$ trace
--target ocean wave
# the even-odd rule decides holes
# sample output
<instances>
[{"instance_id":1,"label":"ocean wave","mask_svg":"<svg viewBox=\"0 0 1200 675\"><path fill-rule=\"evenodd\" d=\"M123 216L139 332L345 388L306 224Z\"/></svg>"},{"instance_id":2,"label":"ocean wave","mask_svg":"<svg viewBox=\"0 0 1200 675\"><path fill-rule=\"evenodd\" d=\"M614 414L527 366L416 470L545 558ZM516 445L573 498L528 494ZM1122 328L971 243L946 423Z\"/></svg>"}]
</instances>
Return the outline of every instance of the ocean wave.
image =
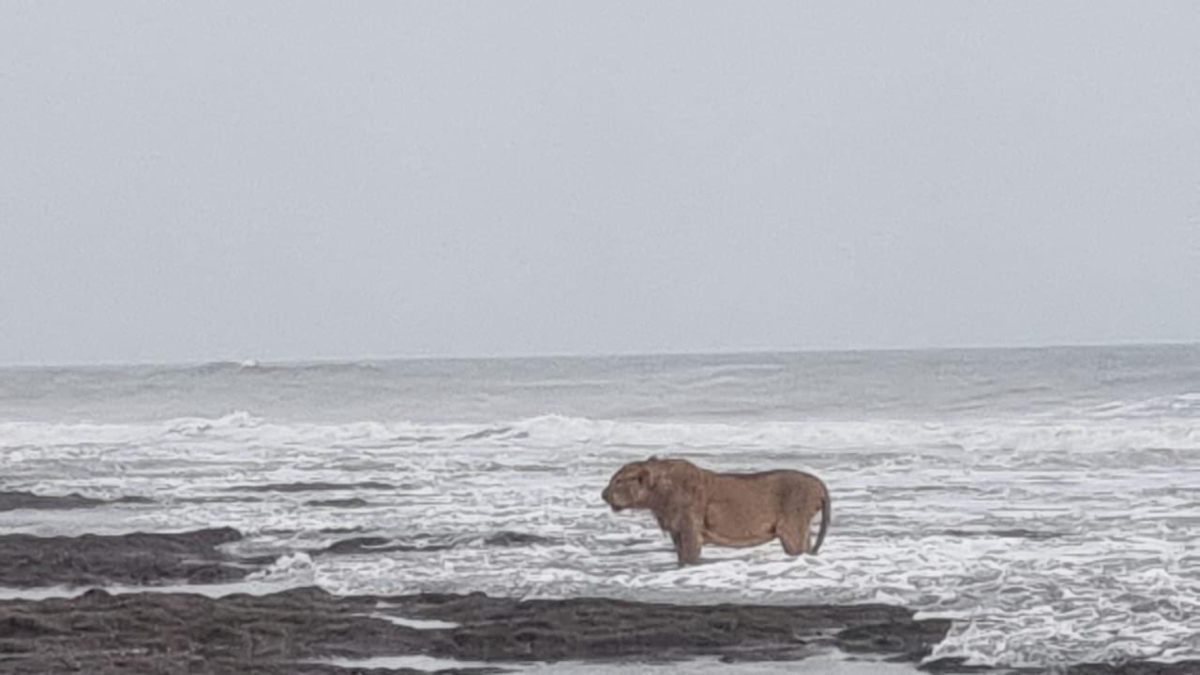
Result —
<instances>
[{"instance_id":1,"label":"ocean wave","mask_svg":"<svg viewBox=\"0 0 1200 675\"><path fill-rule=\"evenodd\" d=\"M151 424L68 424L29 422L0 423L0 451L13 458L50 449L82 450L116 446L139 446L191 442L237 442L279 447L295 443L333 444L345 450L400 447L485 447L518 445L536 448L605 447L635 455L658 451L664 454L751 452L761 451L898 453L928 455L963 453L1048 453L1069 461L1107 453L1130 461L1171 461L1180 453L1200 452L1200 420L1173 419L1070 420L998 419L963 422L895 420L718 423L632 422L549 415L493 424L427 424L370 421L341 424L278 423L241 411L215 418L179 418Z\"/></svg>"},{"instance_id":2,"label":"ocean wave","mask_svg":"<svg viewBox=\"0 0 1200 675\"><path fill-rule=\"evenodd\" d=\"M1200 392L1179 394L1153 397L1133 401L1119 400L1111 401L1084 409L1082 413L1090 417L1098 419L1155 418L1166 417L1176 418L1200 418Z\"/></svg>"},{"instance_id":3,"label":"ocean wave","mask_svg":"<svg viewBox=\"0 0 1200 675\"><path fill-rule=\"evenodd\" d=\"M248 535L232 547L239 557L270 555L278 561L251 581L273 585L314 584L337 592L385 594L447 590L534 597L594 595L679 602L755 601L792 603L891 602L956 622L935 655L1004 665L1200 655L1192 636L1200 632L1195 538L1200 516L1195 489L1200 472L1200 429L1189 419L1079 419L893 420L717 423L634 422L551 415L487 423L425 424L379 420L341 424L283 423L245 411L211 418L179 418L144 424L70 425L27 423L0 425L0 461L5 489L99 498L131 493L154 498L154 509L0 513L0 523L12 531L51 533L162 531L228 525ZM705 467L730 470L793 466L817 471L834 493L834 524L819 557L790 559L775 545L733 550L706 547L704 565L678 570L666 539L646 514L610 514L598 493L619 464L654 453L692 457ZM323 496L369 503L361 508L337 509L307 503ZM236 485L254 487L257 501L225 500ZM316 555L334 545L354 555ZM1122 643L1109 640L1112 630L1124 630Z\"/></svg>"}]
</instances>

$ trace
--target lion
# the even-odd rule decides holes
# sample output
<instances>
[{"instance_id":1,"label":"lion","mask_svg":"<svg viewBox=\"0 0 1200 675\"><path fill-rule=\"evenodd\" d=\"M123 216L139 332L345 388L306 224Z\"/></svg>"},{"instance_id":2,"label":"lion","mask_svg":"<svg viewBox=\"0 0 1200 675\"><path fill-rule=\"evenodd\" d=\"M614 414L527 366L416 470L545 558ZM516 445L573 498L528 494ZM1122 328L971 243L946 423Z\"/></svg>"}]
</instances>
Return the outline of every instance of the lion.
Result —
<instances>
[{"instance_id":1,"label":"lion","mask_svg":"<svg viewBox=\"0 0 1200 675\"><path fill-rule=\"evenodd\" d=\"M719 473L703 469L684 459L662 459L652 456L648 460L631 462L620 467L600 496L616 512L630 508L646 508L653 513L661 528L672 537L680 566L697 563L704 544L734 547L758 546L779 537L787 555L816 554L822 545L831 517L830 496L824 483L812 474L791 470L776 470L754 473ZM819 509L821 513L820 529L810 550L810 521Z\"/></svg>"}]
</instances>

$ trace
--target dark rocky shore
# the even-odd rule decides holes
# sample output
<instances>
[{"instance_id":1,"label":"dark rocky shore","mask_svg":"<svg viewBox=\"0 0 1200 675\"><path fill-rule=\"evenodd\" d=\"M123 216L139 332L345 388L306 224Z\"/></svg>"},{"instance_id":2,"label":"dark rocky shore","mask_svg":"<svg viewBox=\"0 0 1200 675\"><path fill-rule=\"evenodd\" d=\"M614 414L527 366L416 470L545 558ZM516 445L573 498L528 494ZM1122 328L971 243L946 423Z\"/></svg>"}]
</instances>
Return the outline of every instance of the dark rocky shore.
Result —
<instances>
[{"instance_id":1,"label":"dark rocky shore","mask_svg":"<svg viewBox=\"0 0 1200 675\"><path fill-rule=\"evenodd\" d=\"M273 562L275 557L236 558L220 550L220 546L241 540L242 534L232 528L214 528L176 533L133 533L118 535L83 535L76 537L42 537L24 534L0 534L0 586L24 588L59 585L74 586L92 586L113 584L214 583L237 581ZM404 552L445 550L460 545L462 541L452 538L435 539L416 535L410 541L400 542L380 537L355 537L340 540L324 548L306 551L314 555L350 555L360 553ZM524 533L503 531L477 539L482 545L500 547L532 545L549 542L544 538Z\"/></svg>"},{"instance_id":2,"label":"dark rocky shore","mask_svg":"<svg viewBox=\"0 0 1200 675\"><path fill-rule=\"evenodd\" d=\"M85 497L75 493L64 495L41 495L25 491L0 491L0 512L21 509L37 509L48 510L92 508L109 504L145 504L154 503L150 499L142 497L123 497L110 501Z\"/></svg>"},{"instance_id":3,"label":"dark rocky shore","mask_svg":"<svg viewBox=\"0 0 1200 675\"><path fill-rule=\"evenodd\" d=\"M219 551L218 546L241 539L241 534L229 527L178 533L135 533L120 535L84 535L77 537L41 537L23 534L0 535L0 585L23 588L58 585L79 586L114 584L131 584L148 585L173 582L214 583L238 580L274 559L237 560Z\"/></svg>"},{"instance_id":4,"label":"dark rocky shore","mask_svg":"<svg viewBox=\"0 0 1200 675\"><path fill-rule=\"evenodd\" d=\"M199 672L333 673L339 669L310 662L322 658L421 655L490 662L585 660L679 660L708 655L729 660L795 660L833 648L910 662L920 658L946 634L947 621L914 621L910 610L880 605L789 607L767 606L678 606L597 599L521 601L476 595L422 595L395 597L336 597L308 587L267 596L234 595L216 599L194 594L152 592L114 595L96 588L72 599L0 601L0 671L22 673L126 673ZM272 559L235 559L219 548L242 538L236 530L221 528L178 533L136 533L109 536L43 537L21 534L0 535L0 586L17 587L185 583L198 584L240 580ZM315 553L335 555L370 550L407 550L385 538L350 538ZM532 545L544 541L533 535L505 531L482 540L486 546ZM448 622L455 627L417 629L389 622L384 614Z\"/></svg>"},{"instance_id":5,"label":"dark rocky shore","mask_svg":"<svg viewBox=\"0 0 1200 675\"><path fill-rule=\"evenodd\" d=\"M812 606L716 605L700 606L639 603L593 598L523 601L485 596L426 594L392 597L336 597L316 588L302 588L265 596L236 595L214 598L194 594L146 592L114 595L96 588L72 599L0 601L0 673L254 673L316 675L353 672L411 673L420 671L339 668L313 661L332 658L421 655L491 663L494 667L443 672L503 673L506 664L575 660L617 662L668 661L707 657L728 661L798 660L835 650L859 657L917 664L947 634L949 620L914 620L911 610L885 605ZM0 535L0 587L185 584L237 581L271 562L270 558L236 559L219 548L242 537L236 530L221 528L171 534L143 533L110 536L42 537L19 534ZM1177 675L1200 672L1200 662L1177 664L1078 665L1061 672L1071 675ZM383 538L356 537L312 553L335 555L370 550L406 550L402 545ZM486 546L536 545L543 540L533 535L505 532L483 540ZM951 659L925 665L931 672L979 672ZM389 621L387 616L440 621L435 628L415 628Z\"/></svg>"},{"instance_id":6,"label":"dark rocky shore","mask_svg":"<svg viewBox=\"0 0 1200 675\"><path fill-rule=\"evenodd\" d=\"M96 589L72 599L0 602L0 670L18 673L280 672L337 672L332 666L317 666L310 661L331 657L360 658L416 654L502 664L524 661L596 660L607 661L679 660L710 655L729 660L794 660L834 648L908 662L919 658L944 636L949 624L944 621L914 621L908 610L880 605L792 607L748 606L673 606L591 599L520 601L473 595L421 595L394 597L334 597L319 589L305 588L264 596L235 595L214 599L194 594L142 593L116 596ZM418 629L392 623L384 615L450 622L454 627Z\"/></svg>"},{"instance_id":7,"label":"dark rocky shore","mask_svg":"<svg viewBox=\"0 0 1200 675\"><path fill-rule=\"evenodd\" d=\"M216 599L194 594L150 593L115 595L96 589L72 599L0 601L0 672L23 674L94 673L100 675L166 673L250 673L321 675L358 672L415 673L404 669L355 669L318 663L324 659L419 655L489 662L495 666L442 671L477 674L506 672L505 664L575 660L621 663L685 660L706 655L728 661L799 660L835 649L864 658L915 663L943 638L950 622L938 620L915 621L906 609L880 605L785 607L744 605L682 606L588 599L522 601L473 595L426 594L394 597L336 597L316 588L303 588L264 596L232 595ZM1200 662L1174 664L1080 665L1059 672L1069 675L1178 675L1200 672ZM439 628L413 628L388 621L387 616L443 621ZM933 672L982 672L949 660L926 667Z\"/></svg>"}]
</instances>

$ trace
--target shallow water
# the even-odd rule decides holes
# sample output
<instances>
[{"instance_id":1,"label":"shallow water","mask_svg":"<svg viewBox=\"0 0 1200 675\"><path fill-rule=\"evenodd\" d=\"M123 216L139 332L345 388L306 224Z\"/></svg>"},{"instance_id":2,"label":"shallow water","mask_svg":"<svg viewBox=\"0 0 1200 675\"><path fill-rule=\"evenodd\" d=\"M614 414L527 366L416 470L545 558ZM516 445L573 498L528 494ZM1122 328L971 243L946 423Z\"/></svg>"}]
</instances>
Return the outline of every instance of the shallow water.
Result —
<instances>
[{"instance_id":1,"label":"shallow water","mask_svg":"<svg viewBox=\"0 0 1200 675\"><path fill-rule=\"evenodd\" d=\"M157 502L69 511L0 512L3 529L44 535L232 526L249 535L236 552L281 555L275 566L242 585L269 589L315 584L338 593L466 592L541 597L596 595L674 602L889 602L956 622L932 658L961 655L972 662L1018 666L1141 658L1200 659L1200 349L1194 347L434 362L57 370L0 370L0 488L95 497L148 496ZM645 513L610 513L598 493L621 463L654 454L686 457L715 470L804 469L822 476L833 493L834 521L820 556L790 559L774 544L751 549L705 548L703 565L677 570L668 542ZM365 535L429 549L337 555L313 553L339 540ZM354 498L344 507L309 503Z\"/></svg>"}]
</instances>

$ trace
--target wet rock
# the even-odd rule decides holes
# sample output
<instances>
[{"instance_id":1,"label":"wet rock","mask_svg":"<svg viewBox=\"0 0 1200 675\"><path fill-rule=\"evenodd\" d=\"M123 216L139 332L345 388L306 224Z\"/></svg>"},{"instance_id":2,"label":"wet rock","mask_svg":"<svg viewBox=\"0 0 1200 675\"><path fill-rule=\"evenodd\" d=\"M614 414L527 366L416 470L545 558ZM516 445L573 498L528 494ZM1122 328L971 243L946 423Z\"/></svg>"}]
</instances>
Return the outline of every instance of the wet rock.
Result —
<instances>
[{"instance_id":1,"label":"wet rock","mask_svg":"<svg viewBox=\"0 0 1200 675\"><path fill-rule=\"evenodd\" d=\"M262 502L263 498L240 495L238 496L207 496L201 497L179 498L174 501L178 503L192 503L199 504L222 503L255 503Z\"/></svg>"},{"instance_id":2,"label":"wet rock","mask_svg":"<svg viewBox=\"0 0 1200 675\"><path fill-rule=\"evenodd\" d=\"M370 503L360 498L350 498L346 499L313 500L305 502L305 506L316 507L345 508L362 508L370 505Z\"/></svg>"},{"instance_id":3,"label":"wet rock","mask_svg":"<svg viewBox=\"0 0 1200 675\"><path fill-rule=\"evenodd\" d=\"M449 535L439 535L417 534L406 537L406 542L383 537L373 536L350 538L336 542L326 548L307 551L313 555L376 553L399 552L430 552L447 550L462 545L505 547L525 546L539 544L553 544L554 540L532 534L509 531L503 531L483 537L468 537Z\"/></svg>"},{"instance_id":4,"label":"wet rock","mask_svg":"<svg viewBox=\"0 0 1200 675\"><path fill-rule=\"evenodd\" d=\"M238 580L270 560L264 559L237 560L217 550L217 546L241 539L241 534L229 527L169 534L134 533L122 535L84 535L77 537L41 537L24 534L0 535L0 585L22 587L61 585L79 586L114 583L133 584L151 584L165 582L217 583Z\"/></svg>"},{"instance_id":5,"label":"wet rock","mask_svg":"<svg viewBox=\"0 0 1200 675\"><path fill-rule=\"evenodd\" d=\"M787 607L747 605L681 606L596 599L515 601L474 595L443 598L422 595L407 607L414 615L456 622L462 627L453 632L454 657L477 659L531 659L536 660L636 658L682 659L703 655L749 660L775 660L806 655L818 646L850 648L911 660L922 658L946 633L950 622L938 620L914 621L910 610L881 605ZM888 632L898 638L864 644L858 631ZM403 607L403 599L388 600Z\"/></svg>"},{"instance_id":6,"label":"wet rock","mask_svg":"<svg viewBox=\"0 0 1200 675\"><path fill-rule=\"evenodd\" d=\"M392 552L428 552L446 550L452 548L453 544L434 544L420 545L404 543L398 543L389 538L367 536L369 537L357 537L338 541L323 549L309 551L314 555L350 555L364 553L374 554Z\"/></svg>"},{"instance_id":7,"label":"wet rock","mask_svg":"<svg viewBox=\"0 0 1200 675\"><path fill-rule=\"evenodd\" d=\"M973 673L984 673L995 672L995 668L988 666L966 664L966 659L961 657L947 657L923 663L920 669L930 673L952 675L965 675ZM1013 674L1027 671L1017 670Z\"/></svg>"},{"instance_id":8,"label":"wet rock","mask_svg":"<svg viewBox=\"0 0 1200 675\"><path fill-rule=\"evenodd\" d=\"M554 540L537 535L527 533L507 531L502 531L485 538L483 542L486 546L506 547L521 546L540 544L550 544L555 543Z\"/></svg>"},{"instance_id":9,"label":"wet rock","mask_svg":"<svg viewBox=\"0 0 1200 675\"><path fill-rule=\"evenodd\" d=\"M1005 538L1026 539L1038 541L1059 538L1066 536L1063 532L1030 530L1022 528L1011 528L1007 529L975 530L950 529L945 531L944 535L968 538L978 537L983 538Z\"/></svg>"},{"instance_id":10,"label":"wet rock","mask_svg":"<svg viewBox=\"0 0 1200 675\"><path fill-rule=\"evenodd\" d=\"M332 527L322 528L316 531L321 534L349 534L360 533L366 531L366 528L362 526L349 526L345 527Z\"/></svg>"},{"instance_id":11,"label":"wet rock","mask_svg":"<svg viewBox=\"0 0 1200 675\"><path fill-rule=\"evenodd\" d=\"M936 619L917 622L902 619L898 624L890 620L846 629L839 632L836 637L839 648L849 653L887 653L896 654L907 660L918 660L928 654L930 646L942 640L952 624L949 620Z\"/></svg>"},{"instance_id":12,"label":"wet rock","mask_svg":"<svg viewBox=\"0 0 1200 675\"><path fill-rule=\"evenodd\" d=\"M337 597L312 587L263 596L238 594L215 599L198 595L143 593L118 596L95 590L74 599L0 602L0 652L11 672L63 673L85 662L87 671L100 674L167 672L211 673L256 672L336 673L341 671L309 662L334 657L354 659L415 654L495 663L497 668L520 661L582 660L612 662L682 660L704 655L731 661L801 659L824 648L855 646L892 659L913 660L943 637L946 622L914 621L908 610L880 605L789 607L740 605L682 606L589 599L522 601L481 595L424 595L389 597ZM435 618L452 622L453 628L416 629L370 616L379 601L388 602L389 611L413 618ZM862 640L873 631L904 635L897 641Z\"/></svg>"},{"instance_id":13,"label":"wet rock","mask_svg":"<svg viewBox=\"0 0 1200 675\"><path fill-rule=\"evenodd\" d=\"M93 508L111 504L131 503L136 504L146 504L154 502L148 498L127 496L114 500L106 500L90 498L74 493L63 495L41 495L25 491L0 491L0 511L7 511L21 509L34 509L51 510Z\"/></svg>"},{"instance_id":14,"label":"wet rock","mask_svg":"<svg viewBox=\"0 0 1200 675\"><path fill-rule=\"evenodd\" d=\"M229 487L227 491L272 492L292 493L299 492L348 490L395 490L396 486L386 483L371 481L354 483L310 482L301 482L255 485L244 485Z\"/></svg>"}]
</instances>

